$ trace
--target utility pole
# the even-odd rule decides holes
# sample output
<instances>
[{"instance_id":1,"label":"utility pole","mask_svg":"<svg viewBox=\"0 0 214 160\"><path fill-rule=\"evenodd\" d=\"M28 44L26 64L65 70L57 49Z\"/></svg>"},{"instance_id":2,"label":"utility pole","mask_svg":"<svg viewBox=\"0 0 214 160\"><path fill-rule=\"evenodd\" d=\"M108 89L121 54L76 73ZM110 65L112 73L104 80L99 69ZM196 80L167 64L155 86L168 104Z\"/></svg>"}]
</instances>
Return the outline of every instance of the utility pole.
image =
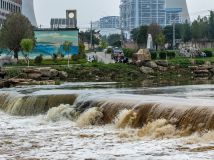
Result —
<instances>
[{"instance_id":1,"label":"utility pole","mask_svg":"<svg viewBox=\"0 0 214 160\"><path fill-rule=\"evenodd\" d=\"M120 20L120 24L121 36L121 47L123 47L124 42L124 38L123 27L122 20Z\"/></svg>"},{"instance_id":2,"label":"utility pole","mask_svg":"<svg viewBox=\"0 0 214 160\"><path fill-rule=\"evenodd\" d=\"M90 30L90 48L92 51L93 41L93 35L92 26L92 22L91 20L91 24L90 27L91 25Z\"/></svg>"},{"instance_id":3,"label":"utility pole","mask_svg":"<svg viewBox=\"0 0 214 160\"><path fill-rule=\"evenodd\" d=\"M175 19L173 22L173 51L175 48L176 43L175 40Z\"/></svg>"}]
</instances>

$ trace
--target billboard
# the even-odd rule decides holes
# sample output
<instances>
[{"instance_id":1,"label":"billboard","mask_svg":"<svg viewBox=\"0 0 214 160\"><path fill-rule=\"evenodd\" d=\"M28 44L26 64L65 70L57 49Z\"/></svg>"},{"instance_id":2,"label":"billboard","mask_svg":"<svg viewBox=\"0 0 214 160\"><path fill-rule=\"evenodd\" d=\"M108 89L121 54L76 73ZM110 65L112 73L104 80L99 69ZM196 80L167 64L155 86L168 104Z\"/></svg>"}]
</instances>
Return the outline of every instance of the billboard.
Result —
<instances>
[{"instance_id":1,"label":"billboard","mask_svg":"<svg viewBox=\"0 0 214 160\"><path fill-rule=\"evenodd\" d=\"M70 50L69 54L78 54L79 49L78 48L78 30L59 30L55 31L49 30L42 30L40 31L35 31L36 43L35 49L34 49L33 53L34 55L38 55L42 54L44 56L51 56L54 54L62 54L66 55L65 51L63 49L63 44L65 41L69 41L72 42L71 52Z\"/></svg>"}]
</instances>

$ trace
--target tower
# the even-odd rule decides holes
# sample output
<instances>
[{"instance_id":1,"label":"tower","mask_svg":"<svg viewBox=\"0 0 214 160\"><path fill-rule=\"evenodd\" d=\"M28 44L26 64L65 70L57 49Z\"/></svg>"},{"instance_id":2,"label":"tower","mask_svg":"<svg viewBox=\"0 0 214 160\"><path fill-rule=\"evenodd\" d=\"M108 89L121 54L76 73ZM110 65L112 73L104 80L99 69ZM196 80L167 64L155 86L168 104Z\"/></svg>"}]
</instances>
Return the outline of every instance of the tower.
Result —
<instances>
[{"instance_id":1,"label":"tower","mask_svg":"<svg viewBox=\"0 0 214 160\"><path fill-rule=\"evenodd\" d=\"M166 7L169 8L180 8L182 9L181 18L182 22L185 22L186 20L190 22L190 16L189 14L186 0L166 0Z\"/></svg>"},{"instance_id":2,"label":"tower","mask_svg":"<svg viewBox=\"0 0 214 160\"><path fill-rule=\"evenodd\" d=\"M34 4L33 0L22 0L22 14L26 16L30 21L33 26L37 26L37 25L34 9Z\"/></svg>"}]
</instances>

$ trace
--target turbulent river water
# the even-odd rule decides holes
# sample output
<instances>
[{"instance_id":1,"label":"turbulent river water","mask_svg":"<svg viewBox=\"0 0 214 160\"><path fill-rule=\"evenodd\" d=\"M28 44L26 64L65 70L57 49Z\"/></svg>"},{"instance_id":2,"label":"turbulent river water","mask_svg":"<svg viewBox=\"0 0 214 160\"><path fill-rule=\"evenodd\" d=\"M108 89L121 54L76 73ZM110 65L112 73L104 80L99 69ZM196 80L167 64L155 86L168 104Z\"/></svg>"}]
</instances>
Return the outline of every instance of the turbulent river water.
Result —
<instances>
[{"instance_id":1,"label":"turbulent river water","mask_svg":"<svg viewBox=\"0 0 214 160\"><path fill-rule=\"evenodd\" d=\"M13 159L17 160L38 159L59 159L63 160L68 159L113 159L166 160L214 160L214 85L197 85L148 88L144 87L135 88L122 86L116 83L66 83L59 86L27 86L0 90L0 160L8 160Z\"/></svg>"}]
</instances>

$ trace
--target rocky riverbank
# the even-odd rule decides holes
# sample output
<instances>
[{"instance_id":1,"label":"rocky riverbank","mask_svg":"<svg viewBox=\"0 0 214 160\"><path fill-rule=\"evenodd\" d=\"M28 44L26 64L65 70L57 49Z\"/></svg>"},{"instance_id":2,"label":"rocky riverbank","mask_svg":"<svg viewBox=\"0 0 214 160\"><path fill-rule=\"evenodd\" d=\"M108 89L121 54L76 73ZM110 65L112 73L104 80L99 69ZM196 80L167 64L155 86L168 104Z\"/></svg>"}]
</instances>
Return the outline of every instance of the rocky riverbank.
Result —
<instances>
[{"instance_id":1,"label":"rocky riverbank","mask_svg":"<svg viewBox=\"0 0 214 160\"><path fill-rule=\"evenodd\" d=\"M165 61L161 61L141 60L131 64L110 64L94 63L79 65L75 65L68 68L67 66L45 67L19 68L15 68L13 67L4 69L4 79L0 79L0 88L5 87L11 87L19 85L49 85L60 84L61 81L72 82L93 82L97 81L102 82L124 82L131 83L136 82L136 83L152 81L156 84L164 82L165 84L172 82L178 83L183 82L182 84L200 79L204 79L206 80L210 79L214 79L214 65L199 65L197 66L193 65L185 68L178 66L174 66L169 64Z\"/></svg>"}]
</instances>

